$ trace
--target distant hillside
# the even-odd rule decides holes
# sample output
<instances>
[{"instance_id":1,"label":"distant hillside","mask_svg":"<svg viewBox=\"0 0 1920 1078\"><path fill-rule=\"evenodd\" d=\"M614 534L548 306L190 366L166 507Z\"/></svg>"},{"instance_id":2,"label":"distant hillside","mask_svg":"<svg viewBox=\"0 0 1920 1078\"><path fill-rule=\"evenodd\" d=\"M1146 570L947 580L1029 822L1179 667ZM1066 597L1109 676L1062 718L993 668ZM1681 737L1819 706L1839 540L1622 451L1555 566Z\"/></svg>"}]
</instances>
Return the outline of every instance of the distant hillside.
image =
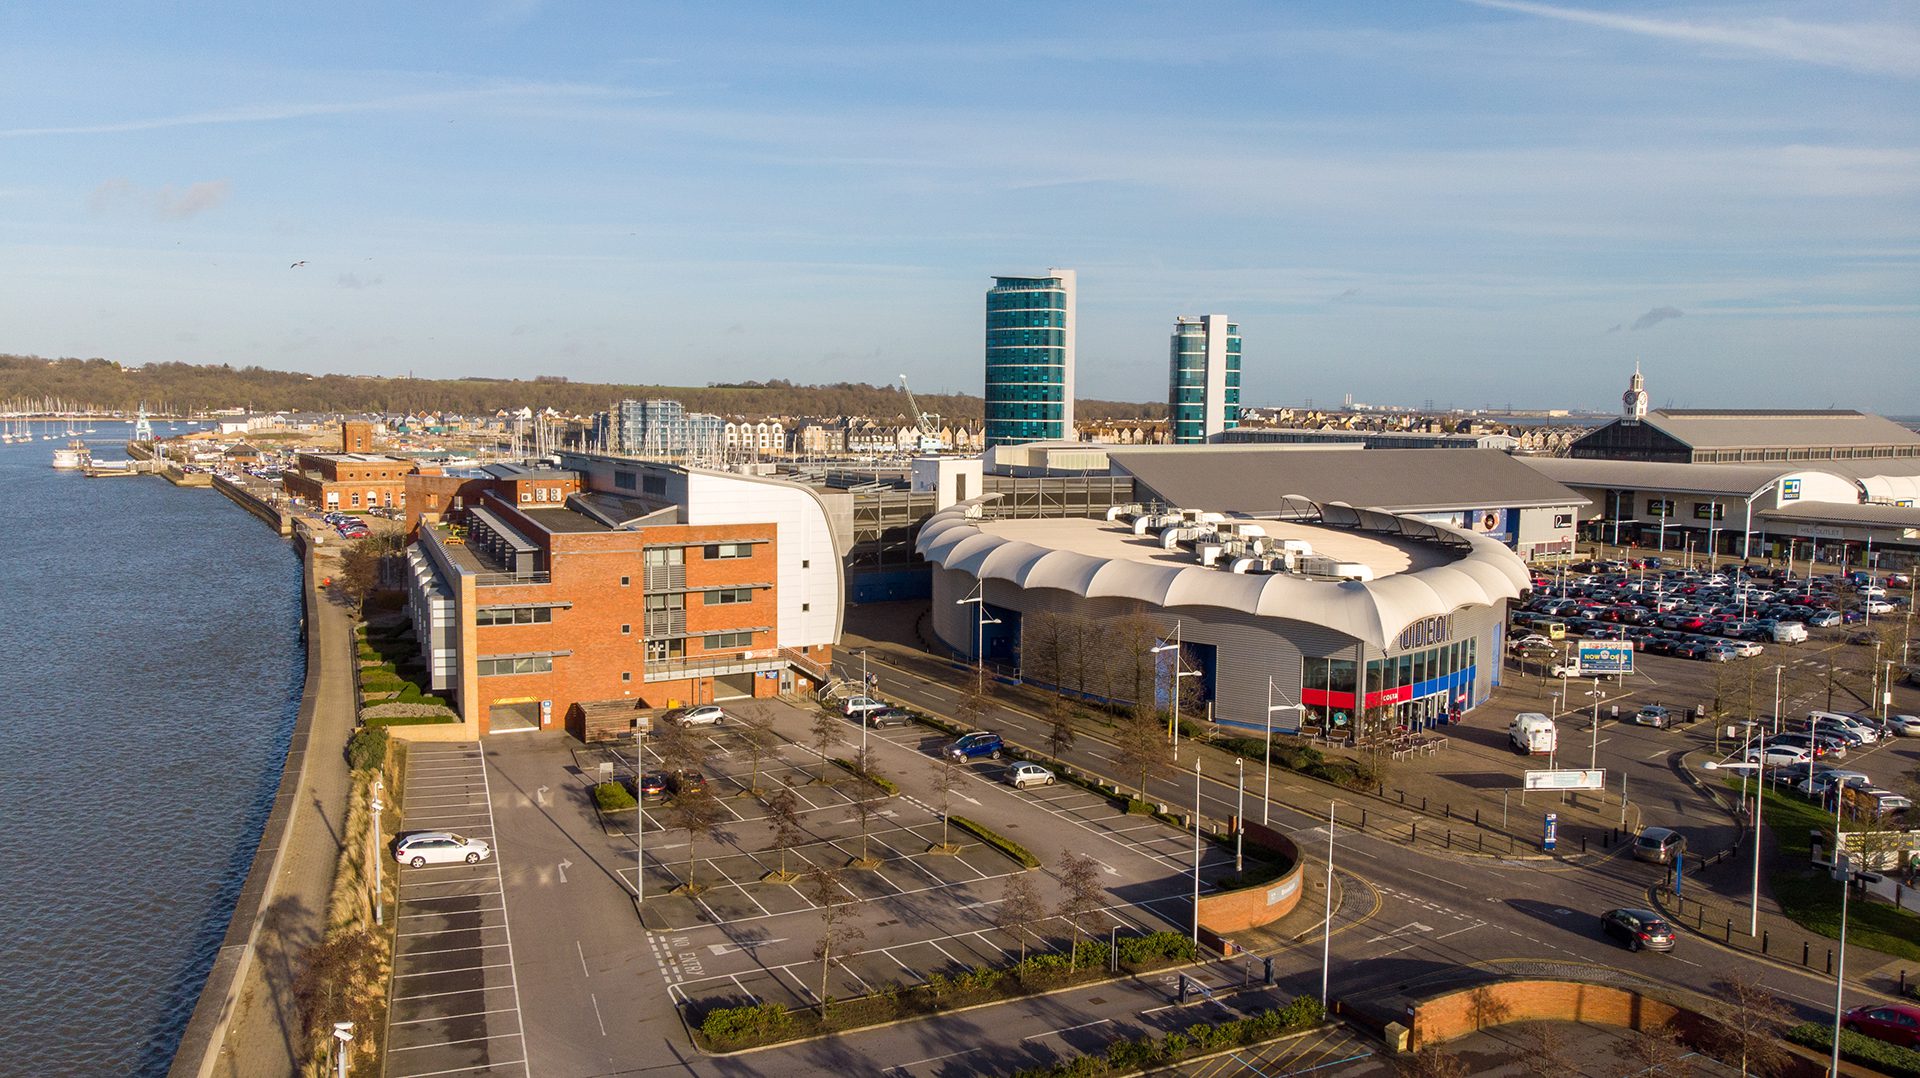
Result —
<instances>
[{"instance_id":1,"label":"distant hillside","mask_svg":"<svg viewBox=\"0 0 1920 1078\"><path fill-rule=\"evenodd\" d=\"M150 364L132 371L105 359L48 359L0 354L0 400L57 398L75 406L132 410L145 401L150 408L175 413L247 406L256 411L382 412L427 411L473 414L523 406L585 415L623 398L664 397L679 400L691 410L724 414L905 417L907 396L897 387L851 383L799 385L783 380L689 387L579 383L560 380L451 379L443 380L307 374L261 368L180 364ZM1082 400L1076 403L1080 419L1164 418L1165 404ZM915 394L922 409L950 420L981 419L982 400L972 395Z\"/></svg>"}]
</instances>

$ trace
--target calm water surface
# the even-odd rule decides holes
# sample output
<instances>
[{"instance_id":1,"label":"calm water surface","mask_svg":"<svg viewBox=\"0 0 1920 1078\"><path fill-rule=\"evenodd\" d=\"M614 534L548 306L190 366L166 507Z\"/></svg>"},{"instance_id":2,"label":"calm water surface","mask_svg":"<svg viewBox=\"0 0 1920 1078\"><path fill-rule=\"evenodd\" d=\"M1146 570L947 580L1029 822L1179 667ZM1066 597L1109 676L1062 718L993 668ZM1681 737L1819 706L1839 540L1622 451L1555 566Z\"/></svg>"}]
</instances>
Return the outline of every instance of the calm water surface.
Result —
<instances>
[{"instance_id":1,"label":"calm water surface","mask_svg":"<svg viewBox=\"0 0 1920 1078\"><path fill-rule=\"evenodd\" d=\"M159 477L96 479L50 468L51 451L69 441L63 434L50 441L0 446L0 544L0 919L0 1075L164 1074L215 955L278 782L304 675L298 562L290 547L257 520L212 490L176 488ZM124 458L125 424L99 424L87 439L103 459Z\"/></svg>"}]
</instances>

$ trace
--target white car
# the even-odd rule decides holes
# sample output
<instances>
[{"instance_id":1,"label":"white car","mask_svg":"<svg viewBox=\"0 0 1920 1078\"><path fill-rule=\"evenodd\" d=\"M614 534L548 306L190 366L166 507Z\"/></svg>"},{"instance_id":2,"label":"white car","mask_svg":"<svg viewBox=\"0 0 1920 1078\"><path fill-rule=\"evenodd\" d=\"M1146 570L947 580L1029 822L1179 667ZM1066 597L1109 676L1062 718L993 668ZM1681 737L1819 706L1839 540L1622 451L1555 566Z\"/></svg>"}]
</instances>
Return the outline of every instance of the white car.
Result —
<instances>
[{"instance_id":1,"label":"white car","mask_svg":"<svg viewBox=\"0 0 1920 1078\"><path fill-rule=\"evenodd\" d=\"M1889 732L1897 736L1920 736L1920 716L1908 714L1890 716L1887 723Z\"/></svg>"},{"instance_id":2,"label":"white car","mask_svg":"<svg viewBox=\"0 0 1920 1078\"><path fill-rule=\"evenodd\" d=\"M1528 650L1549 649L1553 647L1552 641L1545 636L1537 633L1530 633L1514 639L1510 646L1515 651Z\"/></svg>"},{"instance_id":3,"label":"white car","mask_svg":"<svg viewBox=\"0 0 1920 1078\"><path fill-rule=\"evenodd\" d=\"M1810 749L1801 745L1787 744L1774 744L1759 748L1748 749L1743 756L1744 761L1750 763L1761 762L1763 752L1765 766L1773 767L1812 762L1813 755Z\"/></svg>"},{"instance_id":4,"label":"white car","mask_svg":"<svg viewBox=\"0 0 1920 1078\"><path fill-rule=\"evenodd\" d=\"M1562 677L1573 678L1582 678L1581 670L1577 662L1565 663L1556 662L1549 667L1549 676L1556 678Z\"/></svg>"},{"instance_id":5,"label":"white car","mask_svg":"<svg viewBox=\"0 0 1920 1078\"><path fill-rule=\"evenodd\" d=\"M1039 765L1030 763L1020 763L1007 770L1005 781L1017 789L1023 789L1029 786L1045 786L1054 784L1056 780L1055 775L1048 769Z\"/></svg>"},{"instance_id":6,"label":"white car","mask_svg":"<svg viewBox=\"0 0 1920 1078\"><path fill-rule=\"evenodd\" d=\"M671 710L663 715L663 720L681 727L707 726L718 725L727 717L723 709L716 705L702 705L694 707Z\"/></svg>"},{"instance_id":7,"label":"white car","mask_svg":"<svg viewBox=\"0 0 1920 1078\"><path fill-rule=\"evenodd\" d=\"M405 836L396 843L394 856L397 862L417 868L432 864L464 863L477 864L491 855L491 847L483 841L445 832L420 832Z\"/></svg>"},{"instance_id":8,"label":"white car","mask_svg":"<svg viewBox=\"0 0 1920 1078\"><path fill-rule=\"evenodd\" d=\"M1750 640L1730 641L1731 646L1738 657L1752 657L1762 655L1764 650L1761 644Z\"/></svg>"},{"instance_id":9,"label":"white car","mask_svg":"<svg viewBox=\"0 0 1920 1078\"><path fill-rule=\"evenodd\" d=\"M865 695L856 695L847 699L843 705L845 715L851 717L867 712L873 712L886 710L891 706L883 701Z\"/></svg>"},{"instance_id":10,"label":"white car","mask_svg":"<svg viewBox=\"0 0 1920 1078\"><path fill-rule=\"evenodd\" d=\"M1867 599L1860 604L1869 614L1878 615L1890 614L1894 612L1895 608L1893 604L1881 599Z\"/></svg>"}]
</instances>

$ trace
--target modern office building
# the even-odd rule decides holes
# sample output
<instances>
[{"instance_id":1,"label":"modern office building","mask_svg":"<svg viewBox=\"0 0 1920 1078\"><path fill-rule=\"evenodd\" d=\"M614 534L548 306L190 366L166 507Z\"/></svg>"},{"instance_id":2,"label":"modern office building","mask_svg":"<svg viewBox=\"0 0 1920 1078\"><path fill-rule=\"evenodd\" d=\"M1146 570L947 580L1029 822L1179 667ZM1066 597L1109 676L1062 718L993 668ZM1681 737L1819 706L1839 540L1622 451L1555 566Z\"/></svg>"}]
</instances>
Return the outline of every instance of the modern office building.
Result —
<instances>
[{"instance_id":1,"label":"modern office building","mask_svg":"<svg viewBox=\"0 0 1920 1078\"><path fill-rule=\"evenodd\" d=\"M998 277L986 296L985 364L984 398L987 446L1073 437L1075 376L1075 272L1050 268L1043 277Z\"/></svg>"},{"instance_id":2,"label":"modern office building","mask_svg":"<svg viewBox=\"0 0 1920 1078\"><path fill-rule=\"evenodd\" d=\"M1196 317L1179 316L1170 343L1169 409L1173 444L1201 444L1211 437L1238 426L1240 417L1241 339L1238 326L1219 313Z\"/></svg>"}]
</instances>

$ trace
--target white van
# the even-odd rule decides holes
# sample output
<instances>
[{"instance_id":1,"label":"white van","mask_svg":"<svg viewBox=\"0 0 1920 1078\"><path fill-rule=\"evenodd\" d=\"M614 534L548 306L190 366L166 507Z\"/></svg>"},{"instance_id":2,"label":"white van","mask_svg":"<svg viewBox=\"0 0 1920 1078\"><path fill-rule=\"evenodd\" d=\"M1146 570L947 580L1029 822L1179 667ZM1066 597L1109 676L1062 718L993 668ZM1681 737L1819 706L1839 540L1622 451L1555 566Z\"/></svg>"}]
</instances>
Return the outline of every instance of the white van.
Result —
<instances>
[{"instance_id":1,"label":"white van","mask_svg":"<svg viewBox=\"0 0 1920 1078\"><path fill-rule=\"evenodd\" d=\"M1516 751L1532 755L1544 755L1552 753L1557 749L1557 731L1550 717L1540 713L1519 713L1512 721L1509 727L1509 742Z\"/></svg>"}]
</instances>

